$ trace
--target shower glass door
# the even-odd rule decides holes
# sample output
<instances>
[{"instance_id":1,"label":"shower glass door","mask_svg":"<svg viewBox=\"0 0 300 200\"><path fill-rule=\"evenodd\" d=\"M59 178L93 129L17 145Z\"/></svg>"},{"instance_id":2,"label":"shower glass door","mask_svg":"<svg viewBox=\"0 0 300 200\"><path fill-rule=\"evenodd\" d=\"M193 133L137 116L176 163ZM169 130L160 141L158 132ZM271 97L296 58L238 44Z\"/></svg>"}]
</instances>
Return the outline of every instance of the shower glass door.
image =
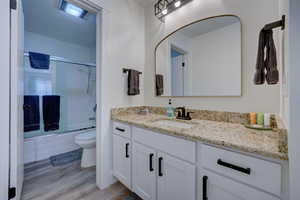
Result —
<instances>
[{"instance_id":1,"label":"shower glass door","mask_svg":"<svg viewBox=\"0 0 300 200\"><path fill-rule=\"evenodd\" d=\"M56 83L55 94L61 96L61 119L60 117L61 130L64 131L76 130L90 127L95 126L95 116L96 94L96 77L95 68L88 67L80 65L76 65L67 63L61 63L57 63L58 67L56 69Z\"/></svg>"},{"instance_id":2,"label":"shower glass door","mask_svg":"<svg viewBox=\"0 0 300 200\"><path fill-rule=\"evenodd\" d=\"M95 121L96 103L96 68L91 66L55 61L50 61L50 70L34 69L30 67L29 58L25 55L24 62L25 73L24 90L24 95L39 95L40 125L40 130L25 132L25 138L27 138L54 133L59 134L77 130L95 127L96 119ZM46 95L58 95L60 98L60 112L59 127L57 130L49 131L45 131L44 127L42 99Z\"/></svg>"}]
</instances>

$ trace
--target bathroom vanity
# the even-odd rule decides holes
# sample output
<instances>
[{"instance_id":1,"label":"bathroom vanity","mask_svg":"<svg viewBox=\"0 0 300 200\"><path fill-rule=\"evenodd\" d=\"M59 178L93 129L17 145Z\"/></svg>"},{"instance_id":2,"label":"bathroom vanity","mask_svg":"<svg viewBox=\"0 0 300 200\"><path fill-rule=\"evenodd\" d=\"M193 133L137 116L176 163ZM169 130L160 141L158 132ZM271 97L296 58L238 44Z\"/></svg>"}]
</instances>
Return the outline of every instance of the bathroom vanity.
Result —
<instances>
[{"instance_id":1,"label":"bathroom vanity","mask_svg":"<svg viewBox=\"0 0 300 200\"><path fill-rule=\"evenodd\" d=\"M130 109L116 109L112 111L113 128L113 173L116 178L143 199L148 200L234 200L242 199L247 200L272 200L287 199L287 153L284 147L279 147L284 144L281 137L280 127L271 131L259 131L247 129L241 124L235 121L242 121L236 114L223 112L229 122L220 121L223 113L213 113L198 115L199 118L187 122L180 120L170 120L163 115L154 108L150 109L151 113L143 116L136 113L137 108ZM215 120L208 120L203 118L210 118L216 116Z\"/></svg>"}]
</instances>

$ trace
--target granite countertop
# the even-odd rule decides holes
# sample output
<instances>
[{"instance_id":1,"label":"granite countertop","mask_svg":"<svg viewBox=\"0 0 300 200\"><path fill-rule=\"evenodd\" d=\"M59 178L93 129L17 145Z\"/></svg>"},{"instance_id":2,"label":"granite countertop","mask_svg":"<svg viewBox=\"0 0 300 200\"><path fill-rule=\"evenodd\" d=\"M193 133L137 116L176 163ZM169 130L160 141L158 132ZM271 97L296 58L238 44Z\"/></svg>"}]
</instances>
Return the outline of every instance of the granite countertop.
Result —
<instances>
[{"instance_id":1,"label":"granite countertop","mask_svg":"<svg viewBox=\"0 0 300 200\"><path fill-rule=\"evenodd\" d=\"M166 116L159 112L151 112L145 115L138 114L136 107L131 110L127 109L112 109L112 119L121 122L152 130L158 132L171 135L178 136L185 139L196 141L200 141L204 143L218 145L235 149L242 151L256 154L267 157L283 160L288 160L287 147L287 135L285 135L286 131L281 131L285 129L278 128L271 131L265 131L250 129L246 128L242 123L234 123L226 121L219 121L203 119L201 117L188 121L172 119L173 120L191 124L192 128L180 128L172 126L168 126L168 124L163 124L157 123L157 121L164 120L169 120Z\"/></svg>"}]
</instances>

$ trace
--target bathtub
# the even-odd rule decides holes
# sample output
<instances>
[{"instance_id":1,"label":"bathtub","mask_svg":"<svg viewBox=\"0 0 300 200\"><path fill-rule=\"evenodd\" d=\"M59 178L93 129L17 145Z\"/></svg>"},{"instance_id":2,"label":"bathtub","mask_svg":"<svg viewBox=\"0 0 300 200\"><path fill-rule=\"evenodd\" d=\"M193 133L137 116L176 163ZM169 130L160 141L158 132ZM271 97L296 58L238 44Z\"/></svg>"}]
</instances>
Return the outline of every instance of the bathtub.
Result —
<instances>
[{"instance_id":1,"label":"bathtub","mask_svg":"<svg viewBox=\"0 0 300 200\"><path fill-rule=\"evenodd\" d=\"M47 159L51 156L71 151L75 150L79 148L81 148L76 144L75 143L75 136L81 133L90 132L94 132L97 130L94 128L89 128L91 129L86 129L84 130L67 132L67 133L52 134L40 136L24 139L24 164L42 160Z\"/></svg>"}]
</instances>

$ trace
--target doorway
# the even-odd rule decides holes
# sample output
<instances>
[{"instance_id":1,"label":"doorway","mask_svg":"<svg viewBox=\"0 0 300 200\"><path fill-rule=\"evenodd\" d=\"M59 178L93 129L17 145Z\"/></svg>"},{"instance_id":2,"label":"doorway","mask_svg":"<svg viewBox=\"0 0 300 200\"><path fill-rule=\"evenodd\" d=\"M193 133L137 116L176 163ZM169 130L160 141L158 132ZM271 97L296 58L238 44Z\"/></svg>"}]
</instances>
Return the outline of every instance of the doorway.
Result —
<instances>
[{"instance_id":1,"label":"doorway","mask_svg":"<svg viewBox=\"0 0 300 200\"><path fill-rule=\"evenodd\" d=\"M174 45L171 45L171 92L172 96L184 96L185 94L184 90L185 86L185 72L187 67L186 62L187 52L186 52L180 48Z\"/></svg>"},{"instance_id":2,"label":"doorway","mask_svg":"<svg viewBox=\"0 0 300 200\"><path fill-rule=\"evenodd\" d=\"M96 98L99 84L96 84L100 64L97 52L101 52L101 36L99 38L102 10L76 0L69 1L72 6L61 6L64 1L56 0L37 1L31 0L16 0L16 8L12 9L11 16L11 106L10 125L11 129L10 136L10 188L15 189L15 197L11 199L32 199L43 190L46 195L57 195L62 189L66 190L68 186L67 180L62 180L58 177L69 177L65 173L72 173L76 175L78 179L91 184L86 186L96 189L96 168L81 169L78 151L82 147L75 142L75 136L87 132L96 132ZM51 108L56 107L59 114L52 125L47 124L45 118L53 115L46 112L44 100L49 96L58 99L56 105L52 104ZM31 60L34 54L48 58L46 67L40 63L35 65L35 60ZM42 174L37 175L45 169L51 170L45 173L52 174L48 177ZM49 185L53 185L52 192L56 190L56 192L48 194ZM61 160L53 164L50 158L57 155L53 161ZM60 182L66 183L58 188ZM30 114L26 113L26 109L30 109ZM48 182L42 185L41 180ZM37 106L33 109L34 105L38 100ZM93 30L86 30L93 26ZM33 188L40 188L39 192ZM84 179L78 178L81 174ZM23 104L26 98L27 104ZM79 15L82 9L83 13Z\"/></svg>"}]
</instances>

